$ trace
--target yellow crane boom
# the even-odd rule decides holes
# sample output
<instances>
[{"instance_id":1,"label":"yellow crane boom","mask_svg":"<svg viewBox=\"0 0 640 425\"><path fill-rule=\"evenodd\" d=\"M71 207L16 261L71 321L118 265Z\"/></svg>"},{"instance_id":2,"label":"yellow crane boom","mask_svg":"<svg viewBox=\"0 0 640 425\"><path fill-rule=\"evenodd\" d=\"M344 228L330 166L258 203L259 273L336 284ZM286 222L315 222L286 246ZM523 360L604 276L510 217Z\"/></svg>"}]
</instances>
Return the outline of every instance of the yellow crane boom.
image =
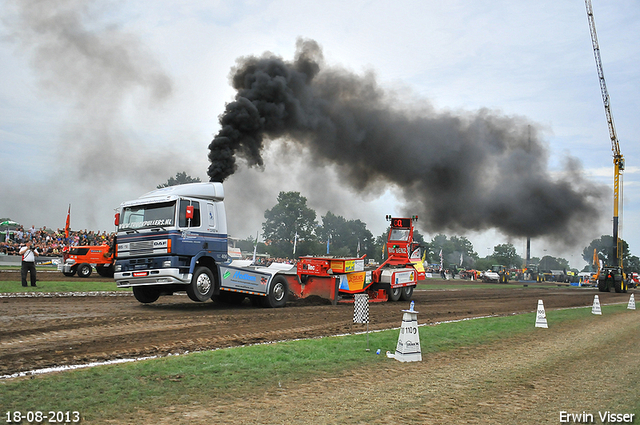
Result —
<instances>
[{"instance_id":1,"label":"yellow crane boom","mask_svg":"<svg viewBox=\"0 0 640 425\"><path fill-rule=\"evenodd\" d=\"M621 153L612 115L610 105L610 99L606 85L600 54L600 50L598 42L591 0L585 0L586 7L593 48L597 70L605 111L613 153L614 173L614 183L613 187L614 197L613 222L613 258L617 266L622 267L622 253L621 240L619 236L619 210L621 210L622 200L622 175L625 165L624 158Z\"/></svg>"}]
</instances>

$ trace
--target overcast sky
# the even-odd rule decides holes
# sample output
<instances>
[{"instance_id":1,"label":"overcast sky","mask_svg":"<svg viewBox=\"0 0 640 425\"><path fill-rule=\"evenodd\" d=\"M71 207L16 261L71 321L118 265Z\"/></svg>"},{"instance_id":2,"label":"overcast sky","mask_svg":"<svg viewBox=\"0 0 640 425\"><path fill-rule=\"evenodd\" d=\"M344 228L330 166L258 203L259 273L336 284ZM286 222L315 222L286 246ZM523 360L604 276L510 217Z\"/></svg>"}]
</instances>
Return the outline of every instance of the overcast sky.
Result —
<instances>
[{"instance_id":1,"label":"overcast sky","mask_svg":"<svg viewBox=\"0 0 640 425\"><path fill-rule=\"evenodd\" d=\"M582 269L581 250L595 237L611 233L613 168L610 143L583 0L505 1L380 1L187 1L121 2L68 0L43 2L4 0L0 33L0 159L2 163L0 217L10 217L26 226L63 228L69 203L72 229L113 230L113 211L122 201L137 198L182 170L207 182L208 145L219 129L218 117L235 95L228 78L238 58L268 52L293 61L297 38L313 39L321 46L327 66L344 68L358 75L373 74L378 84L396 97L399 107L431 106L434 110L469 113L485 108L505 116L523 117L534 124L548 148L549 174L562 172L570 158L577 159L585 176L596 184L606 185L610 190L600 206L605 212L602 220L583 230L583 242L567 248L548 240L532 240L532 256L561 255ZM261 228L264 210L274 206L279 191L300 191L321 217L329 210L348 219L362 219L376 236L386 229L385 215L403 213L403 204L389 187L358 194L342 183L336 170L277 140L266 148L263 171L243 166L224 183L230 235L238 237L254 236ZM611 2L593 0L602 59L620 146L626 160L622 236L630 245L632 254L640 255L639 147L640 3L630 0ZM525 240L490 231L466 234L481 257L487 255L497 244L511 242L523 257ZM436 234L429 228L419 228L428 240Z\"/></svg>"}]
</instances>

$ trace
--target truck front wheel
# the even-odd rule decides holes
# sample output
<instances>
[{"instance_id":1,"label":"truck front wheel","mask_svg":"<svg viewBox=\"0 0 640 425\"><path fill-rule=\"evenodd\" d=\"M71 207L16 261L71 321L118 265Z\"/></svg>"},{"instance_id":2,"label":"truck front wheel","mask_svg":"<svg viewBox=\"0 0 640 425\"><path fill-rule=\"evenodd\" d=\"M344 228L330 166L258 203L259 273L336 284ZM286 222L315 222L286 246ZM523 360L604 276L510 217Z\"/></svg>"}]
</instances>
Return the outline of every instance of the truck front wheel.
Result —
<instances>
[{"instance_id":1,"label":"truck front wheel","mask_svg":"<svg viewBox=\"0 0 640 425\"><path fill-rule=\"evenodd\" d=\"M195 269L191 282L186 289L187 294L191 300L198 302L204 302L210 299L214 291L214 282L212 272L206 267L200 266Z\"/></svg>"},{"instance_id":2,"label":"truck front wheel","mask_svg":"<svg viewBox=\"0 0 640 425\"><path fill-rule=\"evenodd\" d=\"M285 277L281 276L275 276L271 283L268 295L262 299L264 307L277 308L285 306L288 298L288 294L289 290L287 281Z\"/></svg>"},{"instance_id":3,"label":"truck front wheel","mask_svg":"<svg viewBox=\"0 0 640 425\"><path fill-rule=\"evenodd\" d=\"M146 304L155 302L159 297L160 293L158 289L154 287L144 286L133 286L133 293L136 299L140 302Z\"/></svg>"}]
</instances>

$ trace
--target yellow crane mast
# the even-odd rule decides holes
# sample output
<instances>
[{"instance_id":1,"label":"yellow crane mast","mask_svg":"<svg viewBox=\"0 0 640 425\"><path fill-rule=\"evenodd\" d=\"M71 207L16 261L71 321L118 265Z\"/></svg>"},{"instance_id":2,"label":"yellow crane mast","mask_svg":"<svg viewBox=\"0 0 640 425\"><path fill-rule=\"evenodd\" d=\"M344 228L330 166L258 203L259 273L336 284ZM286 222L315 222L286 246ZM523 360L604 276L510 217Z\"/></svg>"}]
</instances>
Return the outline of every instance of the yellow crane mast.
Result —
<instances>
[{"instance_id":1,"label":"yellow crane mast","mask_svg":"<svg viewBox=\"0 0 640 425\"><path fill-rule=\"evenodd\" d=\"M591 0L585 0L586 7L592 42L597 70L601 91L611 142L613 154L614 172L614 182L613 187L614 197L613 220L613 258L615 262L615 266L622 268L622 248L618 230L619 224L619 212L622 208L622 176L625 166L624 158L621 153L610 107L610 100L604 76L596 30Z\"/></svg>"}]
</instances>

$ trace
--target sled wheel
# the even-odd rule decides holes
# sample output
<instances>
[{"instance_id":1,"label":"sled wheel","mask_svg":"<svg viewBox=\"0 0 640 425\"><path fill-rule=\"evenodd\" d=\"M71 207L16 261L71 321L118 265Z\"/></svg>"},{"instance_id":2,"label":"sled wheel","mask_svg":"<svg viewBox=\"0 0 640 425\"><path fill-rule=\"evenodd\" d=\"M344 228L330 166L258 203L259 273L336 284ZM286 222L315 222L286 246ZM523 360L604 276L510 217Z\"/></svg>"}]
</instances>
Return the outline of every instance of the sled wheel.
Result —
<instances>
[{"instance_id":1,"label":"sled wheel","mask_svg":"<svg viewBox=\"0 0 640 425\"><path fill-rule=\"evenodd\" d=\"M399 287L397 288L392 288L387 291L388 295L389 301L397 301L401 298L402 289L403 288Z\"/></svg>"},{"instance_id":2,"label":"sled wheel","mask_svg":"<svg viewBox=\"0 0 640 425\"><path fill-rule=\"evenodd\" d=\"M408 286L401 288L400 300L407 301L411 300L414 289L414 286Z\"/></svg>"}]
</instances>

